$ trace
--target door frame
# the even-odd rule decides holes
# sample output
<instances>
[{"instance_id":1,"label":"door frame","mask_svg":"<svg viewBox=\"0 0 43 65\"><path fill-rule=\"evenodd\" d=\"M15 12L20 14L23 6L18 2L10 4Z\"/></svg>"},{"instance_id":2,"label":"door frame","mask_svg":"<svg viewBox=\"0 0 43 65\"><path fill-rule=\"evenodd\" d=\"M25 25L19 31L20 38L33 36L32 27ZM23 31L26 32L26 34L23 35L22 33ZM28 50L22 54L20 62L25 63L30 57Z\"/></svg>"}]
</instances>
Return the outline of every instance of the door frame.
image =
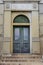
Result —
<instances>
[{"instance_id":1,"label":"door frame","mask_svg":"<svg viewBox=\"0 0 43 65\"><path fill-rule=\"evenodd\" d=\"M24 12L22 12L23 15L27 16L29 19L30 20L30 24L28 23L25 24L25 23L13 23L13 17L12 17L13 15L12 15L13 12L11 12L11 19L12 19L12 21L11 21L11 30L12 32L11 32L11 44L10 44L10 52L13 53L13 26L14 26L16 25L19 26L19 25L23 25L24 26L26 25L26 26L29 26L30 25L30 53L29 54L32 54L32 13L31 12L26 12L24 11ZM16 17L16 16L21 14L21 12L17 12L18 14L13 16ZM15 14L16 12L13 13ZM27 14L29 14L29 16ZM24 54L23 52L22 54ZM24 13L27 13L27 14ZM30 16L30 17L29 17ZM17 53L18 54L18 53ZM20 54L20 53L19 54ZM26 53L27 54L27 53Z\"/></svg>"}]
</instances>

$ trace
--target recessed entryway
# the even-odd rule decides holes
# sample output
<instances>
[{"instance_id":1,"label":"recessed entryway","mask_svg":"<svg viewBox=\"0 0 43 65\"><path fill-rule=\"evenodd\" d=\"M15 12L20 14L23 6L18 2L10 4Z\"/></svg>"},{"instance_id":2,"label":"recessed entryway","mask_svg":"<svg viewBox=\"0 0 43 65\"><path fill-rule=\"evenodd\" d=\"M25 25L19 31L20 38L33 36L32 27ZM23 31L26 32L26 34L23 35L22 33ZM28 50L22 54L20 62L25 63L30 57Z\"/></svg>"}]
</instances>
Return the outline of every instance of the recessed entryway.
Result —
<instances>
[{"instance_id":1,"label":"recessed entryway","mask_svg":"<svg viewBox=\"0 0 43 65\"><path fill-rule=\"evenodd\" d=\"M14 15L12 23L13 25L13 53L30 53L31 46L30 42L31 44L30 39L30 33L31 35L30 31L31 27L30 29L31 25L30 27L30 21L27 15L26 15L22 13L22 15L20 12L19 14L15 16L13 13L13 17Z\"/></svg>"}]
</instances>

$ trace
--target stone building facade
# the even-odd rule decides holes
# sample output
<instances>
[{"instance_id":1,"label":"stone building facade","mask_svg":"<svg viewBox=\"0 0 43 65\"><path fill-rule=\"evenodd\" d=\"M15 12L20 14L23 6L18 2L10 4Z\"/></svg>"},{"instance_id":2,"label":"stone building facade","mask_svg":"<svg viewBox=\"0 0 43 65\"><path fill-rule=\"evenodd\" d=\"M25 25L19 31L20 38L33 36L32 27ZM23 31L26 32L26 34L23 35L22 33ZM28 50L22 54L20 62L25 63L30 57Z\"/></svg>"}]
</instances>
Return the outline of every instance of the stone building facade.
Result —
<instances>
[{"instance_id":1,"label":"stone building facade","mask_svg":"<svg viewBox=\"0 0 43 65\"><path fill-rule=\"evenodd\" d=\"M19 28L23 26L23 27L27 27L30 26L30 32L29 36L30 34L29 41L30 39L29 45L30 43L29 50L30 48L29 52L30 50L29 54L39 54L43 55L43 0L0 0L0 55L5 54L13 54L14 52L13 51L14 49L19 49L17 48L13 48L16 46L13 46L14 42L13 37L14 39L13 35L14 37L14 30L15 32L14 27L19 27ZM17 17L15 16L17 16L20 15L24 16L24 15L28 17L26 18L28 18L30 22L28 23L23 22L23 24L21 19L19 23L16 22L16 23L12 21L16 21L13 19ZM20 48L22 50L18 52L20 53L21 52L21 54L24 49L23 50ZM18 34L19 36L19 33L17 30ZM24 45L23 49L25 47ZM14 51L17 52L16 50ZM17 42L18 44L18 41ZM22 42L23 44L23 41Z\"/></svg>"}]
</instances>

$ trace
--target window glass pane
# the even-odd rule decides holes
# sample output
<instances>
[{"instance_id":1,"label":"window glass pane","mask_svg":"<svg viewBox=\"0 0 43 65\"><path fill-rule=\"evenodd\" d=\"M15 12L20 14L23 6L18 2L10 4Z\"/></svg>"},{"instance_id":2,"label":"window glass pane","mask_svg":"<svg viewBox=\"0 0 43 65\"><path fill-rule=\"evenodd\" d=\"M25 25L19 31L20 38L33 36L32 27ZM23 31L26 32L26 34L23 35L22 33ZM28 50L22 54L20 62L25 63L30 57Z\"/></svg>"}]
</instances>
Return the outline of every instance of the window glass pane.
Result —
<instances>
[{"instance_id":1,"label":"window glass pane","mask_svg":"<svg viewBox=\"0 0 43 65\"><path fill-rule=\"evenodd\" d=\"M19 28L15 28L15 40L18 40L20 37L20 32Z\"/></svg>"},{"instance_id":2,"label":"window glass pane","mask_svg":"<svg viewBox=\"0 0 43 65\"><path fill-rule=\"evenodd\" d=\"M13 23L28 23L29 21L28 17L24 15L19 15L15 17L13 21Z\"/></svg>"},{"instance_id":3,"label":"window glass pane","mask_svg":"<svg viewBox=\"0 0 43 65\"><path fill-rule=\"evenodd\" d=\"M28 28L23 28L24 30L23 29L24 33L24 40L28 40Z\"/></svg>"}]
</instances>

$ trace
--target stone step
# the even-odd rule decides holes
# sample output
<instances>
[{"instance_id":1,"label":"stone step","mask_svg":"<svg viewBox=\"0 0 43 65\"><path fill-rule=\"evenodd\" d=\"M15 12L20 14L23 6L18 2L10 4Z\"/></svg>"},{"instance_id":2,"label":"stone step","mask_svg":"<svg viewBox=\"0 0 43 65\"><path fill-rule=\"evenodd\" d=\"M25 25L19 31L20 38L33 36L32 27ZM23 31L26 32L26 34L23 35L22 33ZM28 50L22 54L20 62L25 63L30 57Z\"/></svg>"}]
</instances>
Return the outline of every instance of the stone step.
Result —
<instances>
[{"instance_id":1,"label":"stone step","mask_svg":"<svg viewBox=\"0 0 43 65\"><path fill-rule=\"evenodd\" d=\"M28 61L33 61L31 60L35 61L35 60L39 61L40 58L41 60L41 55L37 55L29 54L14 54L12 55L3 55L1 61L4 62L4 61L7 62L12 62L21 61L25 61L23 62Z\"/></svg>"},{"instance_id":2,"label":"stone step","mask_svg":"<svg viewBox=\"0 0 43 65\"><path fill-rule=\"evenodd\" d=\"M39 63L37 65L43 65L43 64L39 64L43 62L41 62L42 58L41 60L41 55L28 54L13 54L11 55L3 55L0 62L0 65L33 65L31 64L36 65L36 63Z\"/></svg>"},{"instance_id":3,"label":"stone step","mask_svg":"<svg viewBox=\"0 0 43 65\"><path fill-rule=\"evenodd\" d=\"M32 58L31 60L23 61L17 61L13 62L15 61L11 62L13 61L9 62L5 62L7 61L1 62L0 61L0 65L43 65L43 61L42 63L41 59L36 60L38 59L34 60L36 59L33 60Z\"/></svg>"},{"instance_id":4,"label":"stone step","mask_svg":"<svg viewBox=\"0 0 43 65\"><path fill-rule=\"evenodd\" d=\"M43 63L41 62L15 62L17 63L13 62L1 62L0 65L43 65Z\"/></svg>"},{"instance_id":5,"label":"stone step","mask_svg":"<svg viewBox=\"0 0 43 65\"><path fill-rule=\"evenodd\" d=\"M41 58L41 55L31 54L11 54L13 55L9 54L7 55L2 55L3 58Z\"/></svg>"},{"instance_id":6,"label":"stone step","mask_svg":"<svg viewBox=\"0 0 43 65\"><path fill-rule=\"evenodd\" d=\"M1 62L25 62L36 61L40 61L42 59L10 59L8 60L1 60Z\"/></svg>"}]
</instances>

